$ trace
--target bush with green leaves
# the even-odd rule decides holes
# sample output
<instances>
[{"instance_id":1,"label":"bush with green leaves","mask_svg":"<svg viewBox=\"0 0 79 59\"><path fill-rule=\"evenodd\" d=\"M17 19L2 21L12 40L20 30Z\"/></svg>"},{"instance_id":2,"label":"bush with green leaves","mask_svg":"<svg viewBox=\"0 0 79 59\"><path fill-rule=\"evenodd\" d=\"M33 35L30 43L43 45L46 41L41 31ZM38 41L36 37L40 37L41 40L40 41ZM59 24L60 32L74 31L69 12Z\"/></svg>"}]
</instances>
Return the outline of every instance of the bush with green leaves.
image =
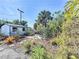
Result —
<instances>
[{"instance_id":1,"label":"bush with green leaves","mask_svg":"<svg viewBox=\"0 0 79 59\"><path fill-rule=\"evenodd\" d=\"M46 29L45 27L42 31L42 35L44 38L48 38L52 37L52 33L53 34L51 30L51 29L46 27Z\"/></svg>"},{"instance_id":2,"label":"bush with green leaves","mask_svg":"<svg viewBox=\"0 0 79 59\"><path fill-rule=\"evenodd\" d=\"M33 35L34 33L33 29L29 27L26 29L26 31L25 35Z\"/></svg>"},{"instance_id":3,"label":"bush with green leaves","mask_svg":"<svg viewBox=\"0 0 79 59\"><path fill-rule=\"evenodd\" d=\"M52 59L52 58L47 52L45 48L41 45L39 45L35 46L32 50L31 59Z\"/></svg>"},{"instance_id":4,"label":"bush with green leaves","mask_svg":"<svg viewBox=\"0 0 79 59\"><path fill-rule=\"evenodd\" d=\"M60 25L59 27L58 21L54 20L52 20L48 22L47 27L43 28L44 29L40 31L42 31L42 35L46 38L48 38L55 37L61 30Z\"/></svg>"},{"instance_id":5,"label":"bush with green leaves","mask_svg":"<svg viewBox=\"0 0 79 59\"><path fill-rule=\"evenodd\" d=\"M45 29L45 26L41 25L43 24L38 24L36 29L39 34L43 34L43 30Z\"/></svg>"},{"instance_id":6,"label":"bush with green leaves","mask_svg":"<svg viewBox=\"0 0 79 59\"><path fill-rule=\"evenodd\" d=\"M69 56L70 59L77 59L77 57L73 55Z\"/></svg>"},{"instance_id":7,"label":"bush with green leaves","mask_svg":"<svg viewBox=\"0 0 79 59\"><path fill-rule=\"evenodd\" d=\"M4 42L0 42L0 45L4 44L2 43Z\"/></svg>"},{"instance_id":8,"label":"bush with green leaves","mask_svg":"<svg viewBox=\"0 0 79 59\"><path fill-rule=\"evenodd\" d=\"M0 33L0 37L4 36L2 35L4 34Z\"/></svg>"},{"instance_id":9,"label":"bush with green leaves","mask_svg":"<svg viewBox=\"0 0 79 59\"><path fill-rule=\"evenodd\" d=\"M51 28L43 26L44 25L40 24L38 25L37 26L37 32L45 38L49 38L53 36L52 35L53 33Z\"/></svg>"},{"instance_id":10,"label":"bush with green leaves","mask_svg":"<svg viewBox=\"0 0 79 59\"><path fill-rule=\"evenodd\" d=\"M25 41L24 43L23 41L22 47L23 47L25 51L25 55L27 53L28 55L31 51L31 42L29 41Z\"/></svg>"},{"instance_id":11,"label":"bush with green leaves","mask_svg":"<svg viewBox=\"0 0 79 59\"><path fill-rule=\"evenodd\" d=\"M59 11L57 12L52 16L50 15L52 14L44 11L43 12L39 14L35 24L34 23L34 28L38 33L42 35L46 38L49 38L54 37L61 31L61 27L64 20L64 12ZM42 15L42 13L43 13L43 14ZM48 15L48 16L47 17L47 15ZM55 15L55 16L54 17L54 15ZM50 17L49 18L49 16L50 16ZM51 18L52 17L54 18Z\"/></svg>"}]
</instances>

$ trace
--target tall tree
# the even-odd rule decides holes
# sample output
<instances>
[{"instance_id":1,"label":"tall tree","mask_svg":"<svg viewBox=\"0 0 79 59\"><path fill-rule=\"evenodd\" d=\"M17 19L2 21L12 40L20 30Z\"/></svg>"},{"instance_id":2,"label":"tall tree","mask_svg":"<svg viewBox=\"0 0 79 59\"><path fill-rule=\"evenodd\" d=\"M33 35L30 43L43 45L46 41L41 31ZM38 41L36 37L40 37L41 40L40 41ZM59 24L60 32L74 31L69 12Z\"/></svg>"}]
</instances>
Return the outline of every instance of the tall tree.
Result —
<instances>
[{"instance_id":1,"label":"tall tree","mask_svg":"<svg viewBox=\"0 0 79 59\"><path fill-rule=\"evenodd\" d=\"M64 20L65 20L64 16L64 12L58 11L59 12L55 12L55 16L54 16L53 20L56 20L58 26L61 26Z\"/></svg>"},{"instance_id":2,"label":"tall tree","mask_svg":"<svg viewBox=\"0 0 79 59\"><path fill-rule=\"evenodd\" d=\"M43 10L45 11L41 11L38 15L38 17L36 21L38 24L41 24L46 27L47 24L49 20L52 20L54 18L51 16L51 12L47 11Z\"/></svg>"},{"instance_id":3,"label":"tall tree","mask_svg":"<svg viewBox=\"0 0 79 59\"><path fill-rule=\"evenodd\" d=\"M34 24L34 28L36 31L37 27L37 23Z\"/></svg>"}]
</instances>

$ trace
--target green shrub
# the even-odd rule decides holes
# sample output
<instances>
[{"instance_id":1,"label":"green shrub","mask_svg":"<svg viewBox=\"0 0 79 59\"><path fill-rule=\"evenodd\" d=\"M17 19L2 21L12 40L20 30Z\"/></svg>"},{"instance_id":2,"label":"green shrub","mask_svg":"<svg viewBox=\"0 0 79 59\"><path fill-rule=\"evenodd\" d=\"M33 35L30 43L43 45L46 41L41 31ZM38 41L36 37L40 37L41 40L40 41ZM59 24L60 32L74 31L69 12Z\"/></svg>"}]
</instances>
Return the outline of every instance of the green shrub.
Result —
<instances>
[{"instance_id":1,"label":"green shrub","mask_svg":"<svg viewBox=\"0 0 79 59\"><path fill-rule=\"evenodd\" d=\"M2 43L4 42L0 42L0 45L4 44Z\"/></svg>"},{"instance_id":2,"label":"green shrub","mask_svg":"<svg viewBox=\"0 0 79 59\"><path fill-rule=\"evenodd\" d=\"M78 59L78 57L76 53L75 55L72 51L71 53L68 53L68 59Z\"/></svg>"},{"instance_id":3,"label":"green shrub","mask_svg":"<svg viewBox=\"0 0 79 59\"><path fill-rule=\"evenodd\" d=\"M43 35L44 38L49 38L57 36L57 35L61 30L59 23L57 20L52 20L48 21L48 22L46 27L41 24L38 24L37 26L37 30L36 28L37 32L39 32L39 34Z\"/></svg>"},{"instance_id":4,"label":"green shrub","mask_svg":"<svg viewBox=\"0 0 79 59\"><path fill-rule=\"evenodd\" d=\"M33 29L31 28L27 28L25 35L33 35L34 33Z\"/></svg>"},{"instance_id":5,"label":"green shrub","mask_svg":"<svg viewBox=\"0 0 79 59\"><path fill-rule=\"evenodd\" d=\"M25 41L25 43L24 41L22 45L25 51L25 55L27 53L28 55L31 51L31 42L29 41Z\"/></svg>"},{"instance_id":6,"label":"green shrub","mask_svg":"<svg viewBox=\"0 0 79 59\"><path fill-rule=\"evenodd\" d=\"M51 30L52 29L46 28L45 28L42 30L43 32L42 31L43 35L42 33L43 37L48 38L52 37L52 33L53 34Z\"/></svg>"},{"instance_id":7,"label":"green shrub","mask_svg":"<svg viewBox=\"0 0 79 59\"><path fill-rule=\"evenodd\" d=\"M52 58L47 52L43 46L39 45L35 46L32 50L31 59L52 59Z\"/></svg>"},{"instance_id":8,"label":"green shrub","mask_svg":"<svg viewBox=\"0 0 79 59\"><path fill-rule=\"evenodd\" d=\"M68 58L73 59L77 59L77 57L73 55L72 55Z\"/></svg>"},{"instance_id":9,"label":"green shrub","mask_svg":"<svg viewBox=\"0 0 79 59\"><path fill-rule=\"evenodd\" d=\"M2 35L4 34L0 33L0 37L4 36Z\"/></svg>"},{"instance_id":10,"label":"green shrub","mask_svg":"<svg viewBox=\"0 0 79 59\"><path fill-rule=\"evenodd\" d=\"M37 29L36 29L38 33L42 35L45 28L42 24L38 24L37 27Z\"/></svg>"}]
</instances>

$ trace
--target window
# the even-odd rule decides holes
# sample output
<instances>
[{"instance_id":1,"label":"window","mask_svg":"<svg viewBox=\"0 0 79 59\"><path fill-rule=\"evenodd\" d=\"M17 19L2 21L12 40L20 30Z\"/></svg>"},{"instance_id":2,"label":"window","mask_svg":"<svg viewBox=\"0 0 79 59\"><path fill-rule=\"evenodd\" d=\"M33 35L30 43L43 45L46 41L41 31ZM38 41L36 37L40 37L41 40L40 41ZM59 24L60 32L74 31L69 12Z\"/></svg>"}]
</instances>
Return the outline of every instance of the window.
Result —
<instances>
[{"instance_id":1,"label":"window","mask_svg":"<svg viewBox=\"0 0 79 59\"><path fill-rule=\"evenodd\" d=\"M25 28L21 29L24 31L25 31Z\"/></svg>"},{"instance_id":2,"label":"window","mask_svg":"<svg viewBox=\"0 0 79 59\"><path fill-rule=\"evenodd\" d=\"M12 28L13 32L17 31L17 29L18 28L14 27Z\"/></svg>"}]
</instances>

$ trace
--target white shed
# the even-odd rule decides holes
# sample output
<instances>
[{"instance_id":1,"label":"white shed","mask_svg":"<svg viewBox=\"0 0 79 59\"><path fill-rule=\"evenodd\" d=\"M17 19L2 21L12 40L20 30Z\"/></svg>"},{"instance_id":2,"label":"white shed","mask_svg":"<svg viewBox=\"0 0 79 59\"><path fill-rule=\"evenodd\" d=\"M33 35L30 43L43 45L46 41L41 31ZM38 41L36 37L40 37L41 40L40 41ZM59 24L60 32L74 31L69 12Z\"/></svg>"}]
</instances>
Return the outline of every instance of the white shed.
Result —
<instances>
[{"instance_id":1,"label":"white shed","mask_svg":"<svg viewBox=\"0 0 79 59\"><path fill-rule=\"evenodd\" d=\"M25 32L25 27L21 25L9 24L4 24L1 28L1 32L2 34L7 36L12 35L18 35L16 34L20 35L23 35Z\"/></svg>"}]
</instances>

